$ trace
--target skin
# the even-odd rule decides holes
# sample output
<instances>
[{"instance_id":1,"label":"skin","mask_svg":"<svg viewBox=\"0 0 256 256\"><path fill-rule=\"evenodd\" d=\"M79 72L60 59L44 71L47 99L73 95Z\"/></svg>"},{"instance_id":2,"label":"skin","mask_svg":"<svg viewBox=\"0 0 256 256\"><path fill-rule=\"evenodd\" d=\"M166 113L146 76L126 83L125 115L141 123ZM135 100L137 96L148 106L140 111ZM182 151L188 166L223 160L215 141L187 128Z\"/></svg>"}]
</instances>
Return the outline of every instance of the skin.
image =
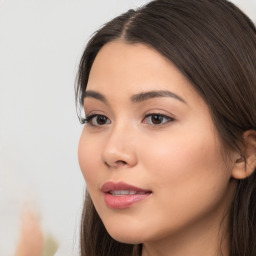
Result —
<instances>
[{"instance_id":1,"label":"skin","mask_svg":"<svg viewBox=\"0 0 256 256\"><path fill-rule=\"evenodd\" d=\"M42 256L43 254L43 247L44 241L43 234L39 217L35 210L31 209L27 209L24 213L22 217L22 221L20 237L16 253L15 255L18 256Z\"/></svg>"},{"instance_id":2,"label":"skin","mask_svg":"<svg viewBox=\"0 0 256 256\"><path fill-rule=\"evenodd\" d=\"M162 255L182 256L186 255L195 256L208 256L219 255L219 247L221 238L223 255L228 255L226 219L224 215L228 212L236 184L232 180L232 165L225 162L222 155L222 144L213 123L208 107L189 82L172 63L155 50L143 44L130 44L120 41L114 41L104 46L96 57L90 73L87 89L101 94L106 100L90 95L84 99L85 115L97 114L105 116L104 122L97 123L97 117L85 124L81 137L79 147L79 162L91 196L96 209L110 235L115 239L125 243L143 243L143 256ZM112 209L107 206L100 188L106 181L123 182L152 191L151 196L125 209ZM178 96L149 97L141 101L134 102L134 95L151 91L169 91ZM148 114L160 114L165 116L159 124Z\"/></svg>"}]
</instances>

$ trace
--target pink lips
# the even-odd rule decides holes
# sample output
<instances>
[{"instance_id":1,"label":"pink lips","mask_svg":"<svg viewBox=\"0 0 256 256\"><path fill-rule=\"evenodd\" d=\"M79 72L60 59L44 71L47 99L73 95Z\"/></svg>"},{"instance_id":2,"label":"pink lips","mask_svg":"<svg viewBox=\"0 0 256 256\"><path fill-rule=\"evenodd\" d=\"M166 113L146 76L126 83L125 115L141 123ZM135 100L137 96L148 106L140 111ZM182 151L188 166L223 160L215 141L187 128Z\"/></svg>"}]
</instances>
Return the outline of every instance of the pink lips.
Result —
<instances>
[{"instance_id":1,"label":"pink lips","mask_svg":"<svg viewBox=\"0 0 256 256\"><path fill-rule=\"evenodd\" d=\"M142 189L122 182L117 183L111 182L106 182L101 188L101 190L104 194L104 198L106 203L108 207L115 209L122 209L127 208L131 206L135 203L145 199L146 198L152 194L152 191Z\"/></svg>"}]
</instances>

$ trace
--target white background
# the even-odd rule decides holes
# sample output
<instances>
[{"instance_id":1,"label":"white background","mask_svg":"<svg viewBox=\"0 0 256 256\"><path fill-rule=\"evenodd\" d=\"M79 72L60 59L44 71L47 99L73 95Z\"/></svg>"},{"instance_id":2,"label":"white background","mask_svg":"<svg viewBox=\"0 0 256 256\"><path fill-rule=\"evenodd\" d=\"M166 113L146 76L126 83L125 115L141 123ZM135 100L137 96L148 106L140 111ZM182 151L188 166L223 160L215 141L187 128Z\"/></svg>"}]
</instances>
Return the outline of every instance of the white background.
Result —
<instances>
[{"instance_id":1,"label":"white background","mask_svg":"<svg viewBox=\"0 0 256 256\"><path fill-rule=\"evenodd\" d=\"M77 158L77 146L82 126L79 124L76 114L74 96L74 82L79 60L85 45L91 34L105 22L130 8L134 8L149 1L143 0L0 0L0 255L12 256L18 236L18 231L20 223L19 218L24 205L32 204L40 214L44 232L53 234L59 242L61 247L58 255L65 256L71 256L78 255L77 250L80 213L82 206L84 187L84 181L79 169ZM234 0L252 19L256 22L256 0Z\"/></svg>"}]
</instances>

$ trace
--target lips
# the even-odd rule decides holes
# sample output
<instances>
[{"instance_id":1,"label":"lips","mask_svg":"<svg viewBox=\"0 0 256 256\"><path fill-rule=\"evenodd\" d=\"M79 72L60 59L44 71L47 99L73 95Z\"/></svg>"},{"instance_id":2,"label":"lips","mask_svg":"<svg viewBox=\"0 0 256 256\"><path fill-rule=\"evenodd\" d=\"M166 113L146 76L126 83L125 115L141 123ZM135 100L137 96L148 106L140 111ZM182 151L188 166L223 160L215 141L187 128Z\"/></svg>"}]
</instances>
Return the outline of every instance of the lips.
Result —
<instances>
[{"instance_id":1,"label":"lips","mask_svg":"<svg viewBox=\"0 0 256 256\"><path fill-rule=\"evenodd\" d=\"M108 207L115 209L122 209L127 208L131 206L136 203L145 199L152 194L152 191L140 188L121 182L117 183L111 182L106 182L101 188L101 190L104 194L105 203L106 203Z\"/></svg>"}]
</instances>

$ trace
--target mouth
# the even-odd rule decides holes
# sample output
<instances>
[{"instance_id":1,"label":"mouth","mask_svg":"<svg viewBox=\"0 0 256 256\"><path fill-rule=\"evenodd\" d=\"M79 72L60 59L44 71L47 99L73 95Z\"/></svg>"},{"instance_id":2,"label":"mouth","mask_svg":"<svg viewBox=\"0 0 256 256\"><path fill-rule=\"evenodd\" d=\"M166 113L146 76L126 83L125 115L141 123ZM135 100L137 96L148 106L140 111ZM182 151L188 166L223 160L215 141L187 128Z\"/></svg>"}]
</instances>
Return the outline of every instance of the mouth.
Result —
<instances>
[{"instance_id":1,"label":"mouth","mask_svg":"<svg viewBox=\"0 0 256 256\"><path fill-rule=\"evenodd\" d=\"M110 190L112 191L107 192L114 196L119 196L130 195L141 194L145 194L145 192L139 192L132 190L113 190L115 191Z\"/></svg>"},{"instance_id":2,"label":"mouth","mask_svg":"<svg viewBox=\"0 0 256 256\"><path fill-rule=\"evenodd\" d=\"M117 183L111 182L107 182L101 187L101 191L104 193L104 197L106 205L111 208L114 209L122 209L130 207L136 203L145 199L151 195L152 191L140 188L121 182Z\"/></svg>"}]
</instances>

